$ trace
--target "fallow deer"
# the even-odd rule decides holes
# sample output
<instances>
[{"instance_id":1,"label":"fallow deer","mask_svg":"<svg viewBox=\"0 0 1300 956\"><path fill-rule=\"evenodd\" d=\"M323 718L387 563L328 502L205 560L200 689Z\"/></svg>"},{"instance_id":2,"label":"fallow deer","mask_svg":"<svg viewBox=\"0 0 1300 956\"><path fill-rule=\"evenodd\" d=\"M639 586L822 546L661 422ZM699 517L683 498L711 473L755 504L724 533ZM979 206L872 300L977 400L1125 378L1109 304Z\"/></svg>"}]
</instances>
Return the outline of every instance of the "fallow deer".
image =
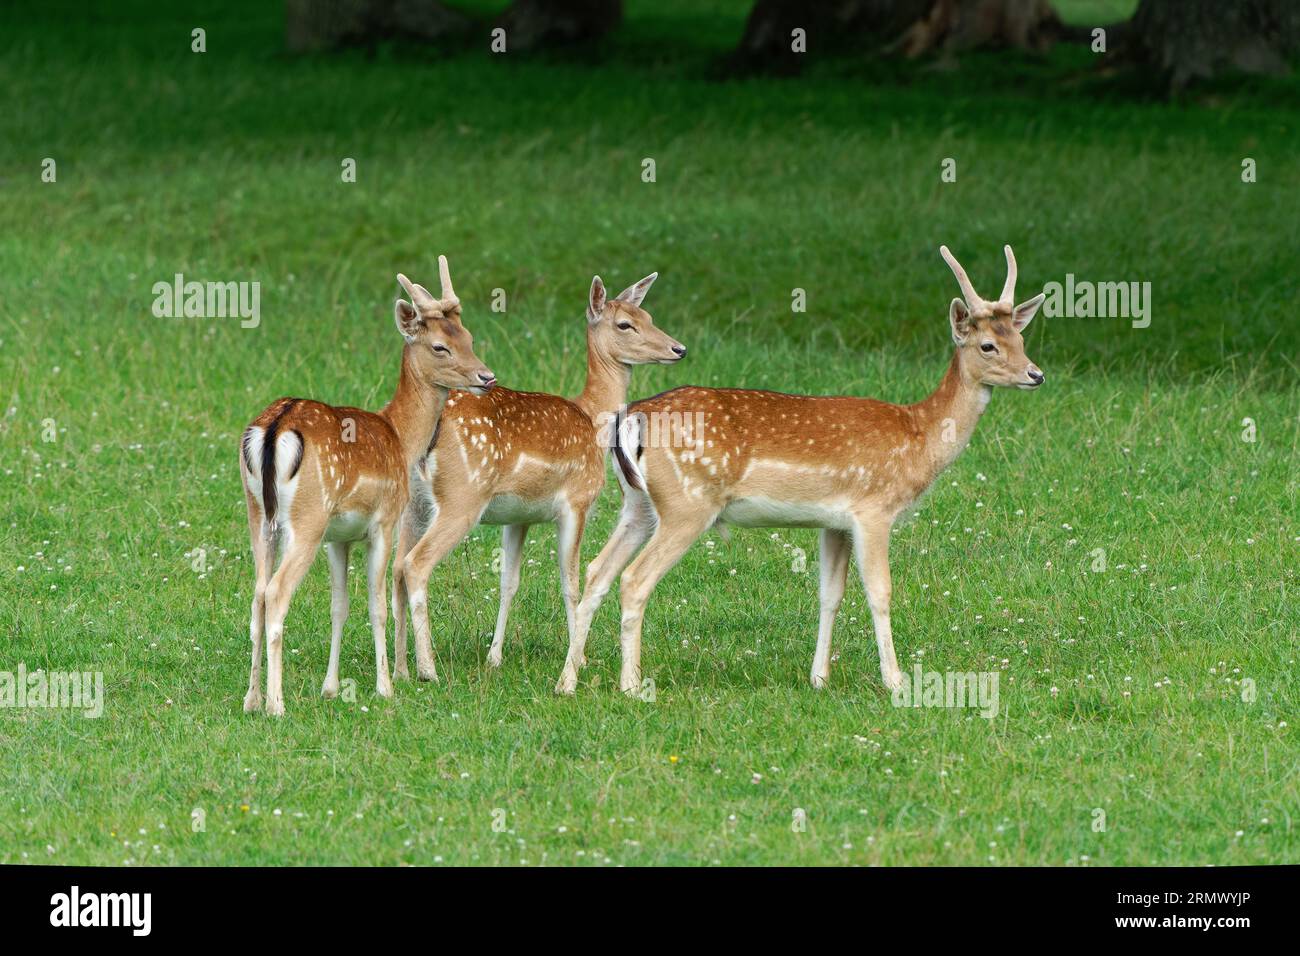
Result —
<instances>
[{"instance_id":1,"label":"fallow deer","mask_svg":"<svg viewBox=\"0 0 1300 956\"><path fill-rule=\"evenodd\" d=\"M955 353L937 390L912 406L861 398L786 395L767 391L684 387L632 404L616 436L615 453L625 497L620 520L608 543L589 567L568 656L556 691L573 693L593 614L621 571L621 690L632 694L641 687L640 654L643 612L654 587L704 531L718 521L746 527L820 527L820 622L810 681L817 689L829 682L832 626L844 593L849 547L854 550L871 609L884 685L895 690L903 679L895 657L890 620L891 582L888 555L890 531L897 517L923 493L964 448L996 385L1033 389L1043 384L1044 374L1027 358L1021 333L1044 300L1043 294L1015 306L1016 263L1010 245L1005 248L1008 272L1000 298L988 302L977 295L967 275L945 246L939 250L957 278L964 298L953 298L948 311ZM646 423L674 413L680 422L702 421L683 448L645 441Z\"/></svg>"},{"instance_id":2,"label":"fallow deer","mask_svg":"<svg viewBox=\"0 0 1300 956\"><path fill-rule=\"evenodd\" d=\"M483 393L495 386L495 377L473 353L471 336L461 323L461 309L451 285L446 259L440 256L441 300L399 274L396 278L412 301L396 300L395 320L404 342L398 385L393 399L377 413L287 397L270 404L242 433L240 456L256 576L251 618L252 663L244 710L251 713L262 707L261 658L265 636L267 670L266 713L283 716L281 633L290 599L325 541L330 565L332 634L328 670L321 692L326 698L336 696L342 631L348 608L347 579L349 546L364 539L368 544L369 613L375 644L378 695L393 695L387 663L385 577L395 526L409 499L409 476L429 444L451 387ZM277 549L282 557L278 568L272 572Z\"/></svg>"},{"instance_id":3,"label":"fallow deer","mask_svg":"<svg viewBox=\"0 0 1300 956\"><path fill-rule=\"evenodd\" d=\"M605 483L607 445L600 438L610 430L605 423L626 402L632 365L677 362L687 349L657 327L640 305L658 275L654 272L610 300L599 275L592 280L586 314L588 370L585 388L576 399L498 388L483 396L458 395L450 399L424 462L424 473L412 485L412 501L401 527L394 569L395 677L408 678L404 611L409 602L415 638L418 677L437 680L427 614L426 584L433 569L479 523L503 525L500 561L500 605L488 663L499 667L510 606L518 587L523 544L530 525L555 522L558 527L557 554L570 634L580 586L580 546L587 516Z\"/></svg>"}]
</instances>

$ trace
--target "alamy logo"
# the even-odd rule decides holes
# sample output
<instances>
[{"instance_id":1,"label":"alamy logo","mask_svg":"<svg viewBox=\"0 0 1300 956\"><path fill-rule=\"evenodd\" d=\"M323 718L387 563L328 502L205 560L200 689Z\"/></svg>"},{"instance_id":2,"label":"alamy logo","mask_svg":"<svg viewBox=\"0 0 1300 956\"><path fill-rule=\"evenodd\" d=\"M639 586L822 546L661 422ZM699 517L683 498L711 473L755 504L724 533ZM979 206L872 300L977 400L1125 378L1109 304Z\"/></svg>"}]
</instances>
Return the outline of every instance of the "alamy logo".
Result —
<instances>
[{"instance_id":1,"label":"alamy logo","mask_svg":"<svg viewBox=\"0 0 1300 956\"><path fill-rule=\"evenodd\" d=\"M900 686L892 692L892 701L895 707L934 707L976 709L983 718L992 719L997 715L999 703L999 672L950 672L924 671L918 662L910 675L904 672Z\"/></svg>"},{"instance_id":2,"label":"alamy logo","mask_svg":"<svg viewBox=\"0 0 1300 956\"><path fill-rule=\"evenodd\" d=\"M102 716L104 683L103 672L69 672L36 670L29 673L24 664L20 663L16 672L0 671L0 708L44 708L81 710L85 718L96 718Z\"/></svg>"},{"instance_id":3,"label":"alamy logo","mask_svg":"<svg viewBox=\"0 0 1300 956\"><path fill-rule=\"evenodd\" d=\"M50 925L56 927L131 927L134 937L148 936L151 931L151 893L81 893L78 886L73 885L69 893L56 893L51 898Z\"/></svg>"},{"instance_id":4,"label":"alamy logo","mask_svg":"<svg viewBox=\"0 0 1300 956\"><path fill-rule=\"evenodd\" d=\"M596 419L598 446L605 448L612 447L615 436L622 447L629 447L635 441L640 447L659 448L704 448L705 414L701 411L693 412L663 411L647 414L637 411L628 413L625 407L621 430L618 428L618 412L601 412Z\"/></svg>"},{"instance_id":5,"label":"alamy logo","mask_svg":"<svg viewBox=\"0 0 1300 956\"><path fill-rule=\"evenodd\" d=\"M260 323L260 282L213 282L185 281L183 274L176 273L172 282L160 281L151 286L155 297L151 312L158 318L217 318L240 317L242 328L256 328Z\"/></svg>"},{"instance_id":6,"label":"alamy logo","mask_svg":"<svg viewBox=\"0 0 1300 956\"><path fill-rule=\"evenodd\" d=\"M1074 274L1068 273L1064 284L1057 282L1048 282L1043 289L1046 296L1043 306L1043 314L1048 317L1091 318L1131 318L1132 328L1146 328L1150 325L1151 282L1093 282L1085 280L1076 280Z\"/></svg>"}]
</instances>

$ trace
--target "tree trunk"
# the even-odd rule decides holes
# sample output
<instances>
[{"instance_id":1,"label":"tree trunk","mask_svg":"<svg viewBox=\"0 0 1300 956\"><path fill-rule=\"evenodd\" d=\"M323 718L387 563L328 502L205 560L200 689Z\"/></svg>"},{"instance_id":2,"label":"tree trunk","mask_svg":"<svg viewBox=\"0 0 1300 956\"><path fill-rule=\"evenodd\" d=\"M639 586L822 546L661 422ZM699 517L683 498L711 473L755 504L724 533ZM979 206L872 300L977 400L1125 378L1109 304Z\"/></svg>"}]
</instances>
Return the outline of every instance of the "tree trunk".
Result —
<instances>
[{"instance_id":1,"label":"tree trunk","mask_svg":"<svg viewBox=\"0 0 1300 956\"><path fill-rule=\"evenodd\" d=\"M1043 53L1062 36L1063 24L1048 0L935 0L928 14L911 25L898 40L898 47L905 56L915 57L934 50L947 55L981 47L1010 48Z\"/></svg>"},{"instance_id":2,"label":"tree trunk","mask_svg":"<svg viewBox=\"0 0 1300 956\"><path fill-rule=\"evenodd\" d=\"M1288 69L1288 57L1300 50L1300 5L1294 0L1141 0L1123 44L1113 54L1118 61L1134 63L1159 77L1174 92L1181 90L1196 78L1208 78L1227 68L1256 73L1285 73Z\"/></svg>"},{"instance_id":3,"label":"tree trunk","mask_svg":"<svg viewBox=\"0 0 1300 956\"><path fill-rule=\"evenodd\" d=\"M352 45L367 45L382 41L403 39L425 42L437 41L466 31L471 24L469 18L435 0L286 0L286 42L291 53L316 52Z\"/></svg>"},{"instance_id":4,"label":"tree trunk","mask_svg":"<svg viewBox=\"0 0 1300 956\"><path fill-rule=\"evenodd\" d=\"M977 47L1004 46L1043 51L1062 34L1061 22L1048 0L757 0L747 21L744 35L731 60L736 67L782 73L798 73L809 54L851 50L875 45L915 57L934 50L949 54ZM794 31L804 30L805 45L801 51Z\"/></svg>"},{"instance_id":5,"label":"tree trunk","mask_svg":"<svg viewBox=\"0 0 1300 956\"><path fill-rule=\"evenodd\" d=\"M618 26L622 17L622 0L517 0L497 20L493 26L505 28L507 49L522 51L598 40Z\"/></svg>"}]
</instances>

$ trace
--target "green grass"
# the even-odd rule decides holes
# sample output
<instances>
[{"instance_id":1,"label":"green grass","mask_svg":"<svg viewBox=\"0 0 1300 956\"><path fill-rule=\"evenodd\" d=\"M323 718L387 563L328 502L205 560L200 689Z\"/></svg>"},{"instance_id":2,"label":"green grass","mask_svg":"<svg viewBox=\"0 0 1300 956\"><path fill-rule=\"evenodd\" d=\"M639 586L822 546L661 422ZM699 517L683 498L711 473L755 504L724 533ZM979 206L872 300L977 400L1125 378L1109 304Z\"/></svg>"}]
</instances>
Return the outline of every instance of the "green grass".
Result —
<instances>
[{"instance_id":1,"label":"green grass","mask_svg":"<svg viewBox=\"0 0 1300 956\"><path fill-rule=\"evenodd\" d=\"M956 72L838 60L795 80L715 81L711 64L739 34L746 5L630 2L626 29L590 56L527 58L401 48L297 60L283 56L276 10L228 3L193 16L117 3L86 22L69 3L0 13L9 46L0 63L0 258L1 518L0 669L102 670L107 686L104 718L0 708L0 863L1297 863L1297 745L1297 406L1295 385L1296 81L1222 82L1174 105L1120 94L1087 72L1087 54L968 56ZM479 351L507 385L573 393L581 386L583 296L594 271L616 287L659 269L647 308L692 351L683 366L637 370L635 395L689 382L916 400L937 383L948 360L946 305L957 290L936 249L947 242L989 295L1001 288L1003 242L1016 246L1024 294L1065 276L1153 283L1152 327L1115 319L1036 318L1026 348L1049 377L1040 393L998 393L970 447L893 536L894 628L902 666L1001 672L1001 714L991 722L956 709L895 709L881 686L869 614L855 578L840 616L830 691L807 687L817 618L815 533L743 531L693 548L658 589L645 620L644 670L658 685L653 704L618 695L617 601L601 609L576 699L553 697L566 642L551 529L532 532L501 672L483 663L495 611L494 529L481 529L436 572L430 592L441 685L401 684L393 701L377 700L359 562L342 664L356 701L321 701L330 607L323 559L313 569L289 612L285 721L243 715L251 573L235 448L245 422L281 393L376 408L395 386L399 342L390 315L397 270L432 282L436 254L448 253ZM262 282L262 324L153 318L151 285L178 271L191 278ZM618 491L607 489L583 549L589 561L612 528ZM1116 4L1060 4L1077 21L1114 19ZM208 29L208 54L188 53L192 26ZM339 182L342 157L358 159L358 183ZM791 288L808 290L808 313L790 313ZM1258 160L1259 182L1239 181L1244 156ZM58 160L58 183L40 182L42 158ZM958 182L940 183L942 158L958 160ZM510 296L505 315L488 310L493 288ZM656 158L658 182L640 181L642 158ZM207 574L191 570L193 549L206 550Z\"/></svg>"}]
</instances>

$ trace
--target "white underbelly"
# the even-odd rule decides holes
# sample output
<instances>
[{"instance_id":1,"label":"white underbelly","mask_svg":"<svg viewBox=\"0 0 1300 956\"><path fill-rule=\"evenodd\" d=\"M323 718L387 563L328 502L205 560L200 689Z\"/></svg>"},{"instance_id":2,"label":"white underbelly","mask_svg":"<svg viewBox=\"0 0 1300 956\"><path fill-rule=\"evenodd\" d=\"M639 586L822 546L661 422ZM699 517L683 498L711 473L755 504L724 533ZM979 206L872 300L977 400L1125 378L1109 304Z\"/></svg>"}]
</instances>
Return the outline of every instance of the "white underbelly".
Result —
<instances>
[{"instance_id":1,"label":"white underbelly","mask_svg":"<svg viewBox=\"0 0 1300 956\"><path fill-rule=\"evenodd\" d=\"M493 525L506 525L548 523L555 520L555 506L552 500L532 501L526 500L514 495L502 495L493 497L480 519L481 523Z\"/></svg>"},{"instance_id":2,"label":"white underbelly","mask_svg":"<svg viewBox=\"0 0 1300 956\"><path fill-rule=\"evenodd\" d=\"M333 516L328 522L324 537L325 542L354 542L368 537L370 528L370 517L359 513L349 512Z\"/></svg>"},{"instance_id":3,"label":"white underbelly","mask_svg":"<svg viewBox=\"0 0 1300 956\"><path fill-rule=\"evenodd\" d=\"M728 504L721 513L720 518L723 522L741 527L761 528L770 527L821 527L850 530L851 525L848 513L839 508L810 502L788 502L757 496L737 499Z\"/></svg>"}]
</instances>

